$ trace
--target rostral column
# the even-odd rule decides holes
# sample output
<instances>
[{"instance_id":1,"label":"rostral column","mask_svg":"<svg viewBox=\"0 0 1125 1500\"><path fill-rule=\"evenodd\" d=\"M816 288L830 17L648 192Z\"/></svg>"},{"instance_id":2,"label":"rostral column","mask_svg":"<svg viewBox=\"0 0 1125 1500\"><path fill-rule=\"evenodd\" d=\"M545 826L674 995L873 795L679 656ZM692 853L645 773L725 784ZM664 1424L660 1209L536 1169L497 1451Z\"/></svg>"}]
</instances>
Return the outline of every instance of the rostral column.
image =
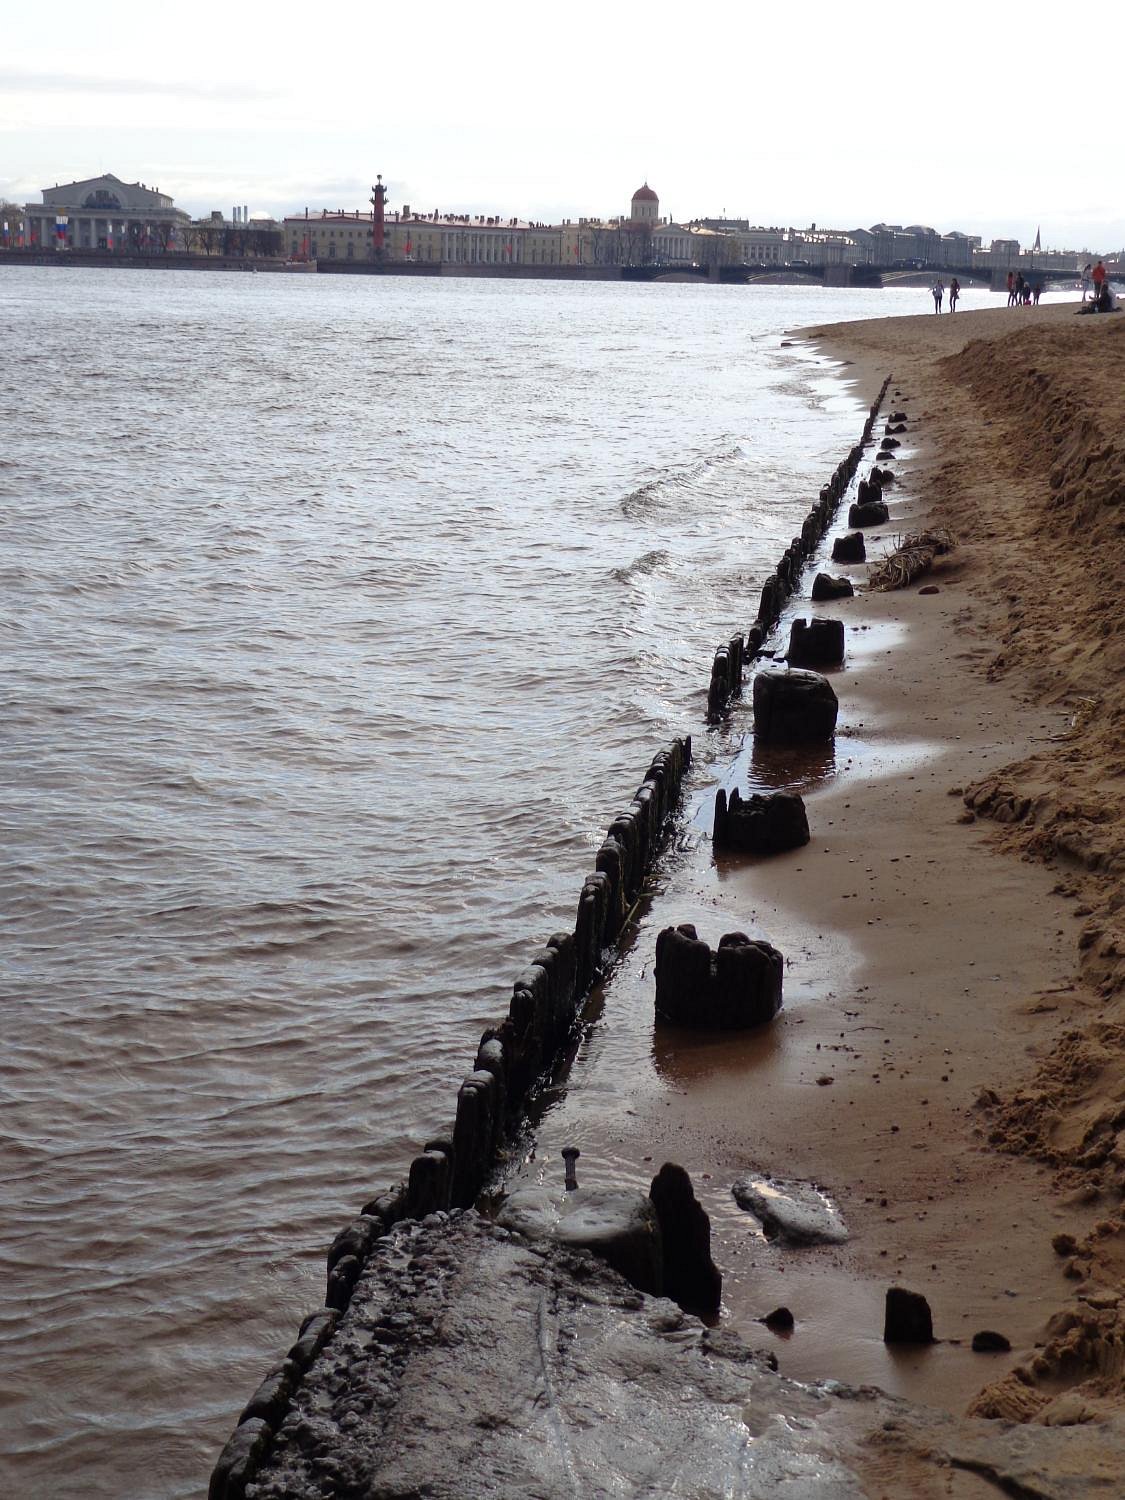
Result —
<instances>
[{"instance_id":1,"label":"rostral column","mask_svg":"<svg viewBox=\"0 0 1125 1500\"><path fill-rule=\"evenodd\" d=\"M385 257L385 230L384 207L386 195L386 188L382 183L381 174L377 174L377 183L372 188L372 195L370 199L373 208L372 217L372 253L374 261L382 261Z\"/></svg>"}]
</instances>

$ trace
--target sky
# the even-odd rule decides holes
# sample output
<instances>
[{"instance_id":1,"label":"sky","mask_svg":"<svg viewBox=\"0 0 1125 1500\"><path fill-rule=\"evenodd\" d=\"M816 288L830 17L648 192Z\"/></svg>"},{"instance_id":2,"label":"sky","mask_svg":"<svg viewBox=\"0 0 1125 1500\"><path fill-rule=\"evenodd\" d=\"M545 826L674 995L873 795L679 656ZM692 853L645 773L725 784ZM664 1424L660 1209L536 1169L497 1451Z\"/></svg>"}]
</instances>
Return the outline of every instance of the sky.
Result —
<instances>
[{"instance_id":1,"label":"sky","mask_svg":"<svg viewBox=\"0 0 1125 1500\"><path fill-rule=\"evenodd\" d=\"M175 8L137 0L53 0L52 5L8 7L0 61L0 198L37 202L41 188L106 173L159 188L194 216L247 203L252 215L366 207L376 172L389 187L388 206L545 219L622 214L642 180L658 190L661 214L679 219L727 215L769 225L847 229L880 221L1031 241L1040 228L1043 247L1112 251L1125 245L1125 201L1114 151L1103 147L1115 49L1023 13L1026 35L1013 37L1010 9L966 13L947 8L862 8L809 0L796 13L781 5L762 16L723 0L704 7L577 0L549 7L454 4L444 0L391 9L363 0L334 0L321 14L309 0L237 5L206 0Z\"/></svg>"}]
</instances>

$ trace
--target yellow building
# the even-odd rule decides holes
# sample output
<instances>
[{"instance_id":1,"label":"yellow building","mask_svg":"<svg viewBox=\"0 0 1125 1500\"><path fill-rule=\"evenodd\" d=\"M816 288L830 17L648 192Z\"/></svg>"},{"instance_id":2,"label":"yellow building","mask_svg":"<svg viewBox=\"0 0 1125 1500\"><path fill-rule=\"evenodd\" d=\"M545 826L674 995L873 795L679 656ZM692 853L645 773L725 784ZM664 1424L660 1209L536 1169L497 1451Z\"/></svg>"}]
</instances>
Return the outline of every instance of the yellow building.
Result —
<instances>
[{"instance_id":1,"label":"yellow building","mask_svg":"<svg viewBox=\"0 0 1125 1500\"><path fill-rule=\"evenodd\" d=\"M661 231L658 197L646 182L632 197L628 219L582 219L551 225L498 216L414 213L409 205L386 215L384 227L384 258L389 261L448 266L558 266L581 267L648 264L652 259L654 233ZM284 219L284 250L289 258L372 261L372 214L368 211L321 210Z\"/></svg>"},{"instance_id":2,"label":"yellow building","mask_svg":"<svg viewBox=\"0 0 1125 1500\"><path fill-rule=\"evenodd\" d=\"M559 265L562 261L562 227L484 215L413 214L408 204L402 211L388 215L385 221L385 257L388 261L450 265ZM287 217L284 221L285 252L290 257L331 260L372 260L372 221L370 213L323 210L319 213Z\"/></svg>"}]
</instances>

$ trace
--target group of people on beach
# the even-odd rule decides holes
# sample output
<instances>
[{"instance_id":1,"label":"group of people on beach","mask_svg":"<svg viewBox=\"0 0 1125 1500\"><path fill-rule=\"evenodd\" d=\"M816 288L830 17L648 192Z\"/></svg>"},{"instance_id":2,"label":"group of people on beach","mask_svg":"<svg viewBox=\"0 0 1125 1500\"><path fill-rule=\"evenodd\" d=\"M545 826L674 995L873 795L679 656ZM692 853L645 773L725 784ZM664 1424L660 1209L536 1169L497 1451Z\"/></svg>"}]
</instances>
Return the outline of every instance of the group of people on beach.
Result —
<instances>
[{"instance_id":1,"label":"group of people on beach","mask_svg":"<svg viewBox=\"0 0 1125 1500\"><path fill-rule=\"evenodd\" d=\"M1038 305L1043 287L1042 281L1031 282L1024 277L1022 272L1014 272L1009 270L1007 278L1008 299L1007 306Z\"/></svg>"},{"instance_id":2,"label":"group of people on beach","mask_svg":"<svg viewBox=\"0 0 1125 1500\"><path fill-rule=\"evenodd\" d=\"M1088 264L1082 269L1082 303L1086 302L1092 287L1091 308L1097 311L1114 310L1113 296L1109 289L1107 272L1103 261L1099 259L1095 266ZM1007 275L1008 307L1038 305L1045 284L1042 278L1032 281L1021 272L1009 270ZM942 280L938 279L931 288L935 313L941 314L947 290ZM948 289L948 311L955 312L961 289L958 280L953 277Z\"/></svg>"},{"instance_id":3,"label":"group of people on beach","mask_svg":"<svg viewBox=\"0 0 1125 1500\"><path fill-rule=\"evenodd\" d=\"M945 293L944 283L939 279L932 288L932 293L934 300L934 312L940 314ZM949 312L955 312L961 289L957 277L951 280L949 288Z\"/></svg>"}]
</instances>

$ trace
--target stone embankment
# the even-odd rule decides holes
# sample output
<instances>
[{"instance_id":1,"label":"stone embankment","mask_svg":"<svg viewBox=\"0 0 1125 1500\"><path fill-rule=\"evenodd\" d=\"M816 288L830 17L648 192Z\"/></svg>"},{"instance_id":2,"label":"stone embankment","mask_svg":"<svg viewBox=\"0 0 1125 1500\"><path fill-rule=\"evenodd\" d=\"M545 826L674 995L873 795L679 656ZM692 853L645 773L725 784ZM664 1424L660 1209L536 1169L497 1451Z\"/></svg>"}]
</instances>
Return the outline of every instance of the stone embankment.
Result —
<instances>
[{"instance_id":1,"label":"stone embankment","mask_svg":"<svg viewBox=\"0 0 1125 1500\"><path fill-rule=\"evenodd\" d=\"M790 1493L812 1500L856 1500L883 1494L922 1500L996 1493L1054 1500L1114 1495L1125 1466L1125 1420L1105 1425L1092 1452L1083 1427L1051 1428L959 1419L909 1405L874 1390L791 1382L777 1373L774 1355L750 1351L736 1336L704 1326L667 1300L645 1296L591 1255L510 1233L469 1209L400 1223L379 1241L347 1312L310 1325L303 1342L322 1346L276 1440L267 1416L251 1415L239 1429L244 1465L229 1467L212 1495L235 1495L259 1453L251 1500L424 1496L437 1500L654 1494L768 1500Z\"/></svg>"}]
</instances>

